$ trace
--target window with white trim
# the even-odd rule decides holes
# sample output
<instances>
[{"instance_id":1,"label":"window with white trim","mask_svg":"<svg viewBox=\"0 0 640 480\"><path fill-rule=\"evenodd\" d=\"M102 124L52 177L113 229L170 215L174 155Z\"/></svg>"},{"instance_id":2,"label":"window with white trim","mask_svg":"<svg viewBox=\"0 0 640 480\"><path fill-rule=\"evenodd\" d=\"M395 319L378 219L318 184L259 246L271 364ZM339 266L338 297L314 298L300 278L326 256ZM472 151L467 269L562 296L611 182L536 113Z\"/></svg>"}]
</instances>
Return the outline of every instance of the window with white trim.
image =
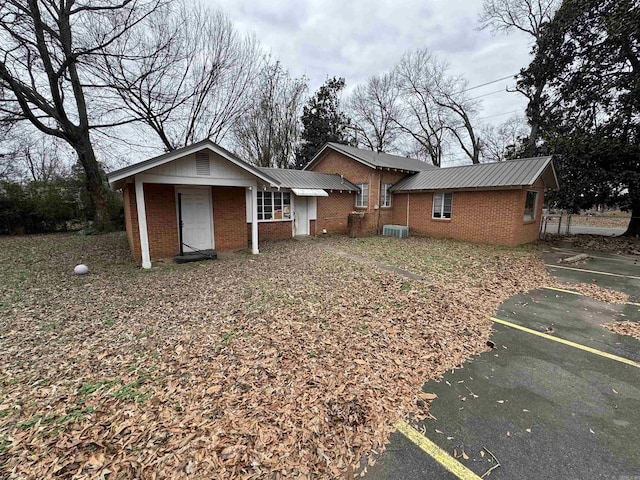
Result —
<instances>
[{"instance_id":1,"label":"window with white trim","mask_svg":"<svg viewBox=\"0 0 640 480\"><path fill-rule=\"evenodd\" d=\"M435 192L433 198L433 213L432 218L437 219L450 219L452 211L452 192Z\"/></svg>"},{"instance_id":2,"label":"window with white trim","mask_svg":"<svg viewBox=\"0 0 640 480\"><path fill-rule=\"evenodd\" d=\"M535 220L535 213L537 201L537 197L538 193L537 191L527 191L525 202L524 218L522 219L525 221L531 221Z\"/></svg>"},{"instance_id":3,"label":"window with white trim","mask_svg":"<svg viewBox=\"0 0 640 480\"><path fill-rule=\"evenodd\" d=\"M391 194L390 189L393 184L388 183L384 183L382 186L380 204L381 207L390 207L391 205Z\"/></svg>"},{"instance_id":4,"label":"window with white trim","mask_svg":"<svg viewBox=\"0 0 640 480\"><path fill-rule=\"evenodd\" d=\"M358 208L364 208L368 207L368 199L369 189L367 183L361 183L356 185L361 189L356 195L356 201L355 206Z\"/></svg>"},{"instance_id":5,"label":"window with white trim","mask_svg":"<svg viewBox=\"0 0 640 480\"><path fill-rule=\"evenodd\" d=\"M257 199L258 221L266 221L289 220L291 219L291 192L257 191Z\"/></svg>"}]
</instances>

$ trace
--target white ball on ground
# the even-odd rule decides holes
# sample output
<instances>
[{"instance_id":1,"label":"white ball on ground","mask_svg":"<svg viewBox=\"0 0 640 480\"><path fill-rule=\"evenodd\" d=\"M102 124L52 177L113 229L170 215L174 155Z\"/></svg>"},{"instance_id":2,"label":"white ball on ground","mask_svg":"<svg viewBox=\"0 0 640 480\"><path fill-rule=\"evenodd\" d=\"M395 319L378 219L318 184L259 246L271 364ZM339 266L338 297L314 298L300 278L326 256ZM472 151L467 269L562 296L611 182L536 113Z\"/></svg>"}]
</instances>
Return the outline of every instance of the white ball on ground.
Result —
<instances>
[{"instance_id":1,"label":"white ball on ground","mask_svg":"<svg viewBox=\"0 0 640 480\"><path fill-rule=\"evenodd\" d=\"M83 264L78 264L74 269L74 273L78 275L83 275L88 273L89 271L88 267L87 266Z\"/></svg>"}]
</instances>

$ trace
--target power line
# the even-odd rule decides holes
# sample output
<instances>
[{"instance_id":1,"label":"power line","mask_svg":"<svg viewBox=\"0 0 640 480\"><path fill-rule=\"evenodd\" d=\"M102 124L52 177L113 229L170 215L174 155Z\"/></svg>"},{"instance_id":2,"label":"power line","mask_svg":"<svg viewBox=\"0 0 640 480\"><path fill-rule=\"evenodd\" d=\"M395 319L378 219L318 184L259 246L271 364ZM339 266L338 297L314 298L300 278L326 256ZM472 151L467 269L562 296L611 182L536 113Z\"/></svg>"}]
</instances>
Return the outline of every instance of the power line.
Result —
<instances>
[{"instance_id":1,"label":"power line","mask_svg":"<svg viewBox=\"0 0 640 480\"><path fill-rule=\"evenodd\" d=\"M522 112L522 110L512 110L514 111L505 112L488 116L486 117L479 118L478 120L482 120L499 116L515 113L520 112Z\"/></svg>"},{"instance_id":2,"label":"power line","mask_svg":"<svg viewBox=\"0 0 640 480\"><path fill-rule=\"evenodd\" d=\"M513 74L498 79L487 82L482 84L467 88L464 90L457 92L456 94L465 92L479 88L508 79L514 78L513 77L517 74Z\"/></svg>"},{"instance_id":3,"label":"power line","mask_svg":"<svg viewBox=\"0 0 640 480\"><path fill-rule=\"evenodd\" d=\"M469 100L479 99L480 98L496 94L497 93L512 93L505 89L502 89L494 91L484 94L474 97L470 98Z\"/></svg>"}]
</instances>

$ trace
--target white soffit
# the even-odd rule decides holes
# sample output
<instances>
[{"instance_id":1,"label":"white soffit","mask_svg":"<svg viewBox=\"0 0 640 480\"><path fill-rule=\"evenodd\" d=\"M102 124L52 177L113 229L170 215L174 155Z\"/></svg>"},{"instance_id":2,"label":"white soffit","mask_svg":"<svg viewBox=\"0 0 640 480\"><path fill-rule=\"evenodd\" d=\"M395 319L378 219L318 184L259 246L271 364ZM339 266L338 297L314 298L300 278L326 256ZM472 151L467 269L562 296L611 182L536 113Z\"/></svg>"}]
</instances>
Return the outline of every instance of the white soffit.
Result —
<instances>
[{"instance_id":1,"label":"white soffit","mask_svg":"<svg viewBox=\"0 0 640 480\"><path fill-rule=\"evenodd\" d=\"M328 193L324 190L320 189L308 189L292 188L293 193L298 196L305 197L328 197Z\"/></svg>"}]
</instances>

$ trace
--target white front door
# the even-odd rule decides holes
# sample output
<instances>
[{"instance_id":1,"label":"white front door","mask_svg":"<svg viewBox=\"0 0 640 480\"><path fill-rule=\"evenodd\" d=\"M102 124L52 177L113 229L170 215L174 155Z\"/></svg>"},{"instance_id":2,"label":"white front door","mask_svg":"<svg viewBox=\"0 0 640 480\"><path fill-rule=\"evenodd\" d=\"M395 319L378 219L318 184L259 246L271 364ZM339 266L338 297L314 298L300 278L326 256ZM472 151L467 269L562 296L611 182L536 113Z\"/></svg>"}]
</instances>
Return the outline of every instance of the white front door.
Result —
<instances>
[{"instance_id":1,"label":"white front door","mask_svg":"<svg viewBox=\"0 0 640 480\"><path fill-rule=\"evenodd\" d=\"M308 201L307 197L301 197L297 196L294 198L295 218L295 235L308 235L309 233Z\"/></svg>"},{"instance_id":2,"label":"white front door","mask_svg":"<svg viewBox=\"0 0 640 480\"><path fill-rule=\"evenodd\" d=\"M176 191L181 198L181 215L183 224L182 231L182 240L183 246L185 252L210 249L214 249L213 222L211 200L211 188L180 188Z\"/></svg>"}]
</instances>

